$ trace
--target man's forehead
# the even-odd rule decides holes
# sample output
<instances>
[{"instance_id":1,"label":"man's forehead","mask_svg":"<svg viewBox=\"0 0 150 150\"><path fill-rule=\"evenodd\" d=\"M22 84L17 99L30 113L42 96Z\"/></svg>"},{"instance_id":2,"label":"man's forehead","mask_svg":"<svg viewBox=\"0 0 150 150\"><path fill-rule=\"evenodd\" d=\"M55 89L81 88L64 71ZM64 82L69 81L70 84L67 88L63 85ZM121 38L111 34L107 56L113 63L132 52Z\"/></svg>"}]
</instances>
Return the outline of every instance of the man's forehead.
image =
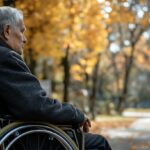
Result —
<instances>
[{"instance_id":1,"label":"man's forehead","mask_svg":"<svg viewBox=\"0 0 150 150\"><path fill-rule=\"evenodd\" d=\"M26 30L26 28L23 20L19 20L18 25L21 29Z\"/></svg>"}]
</instances>

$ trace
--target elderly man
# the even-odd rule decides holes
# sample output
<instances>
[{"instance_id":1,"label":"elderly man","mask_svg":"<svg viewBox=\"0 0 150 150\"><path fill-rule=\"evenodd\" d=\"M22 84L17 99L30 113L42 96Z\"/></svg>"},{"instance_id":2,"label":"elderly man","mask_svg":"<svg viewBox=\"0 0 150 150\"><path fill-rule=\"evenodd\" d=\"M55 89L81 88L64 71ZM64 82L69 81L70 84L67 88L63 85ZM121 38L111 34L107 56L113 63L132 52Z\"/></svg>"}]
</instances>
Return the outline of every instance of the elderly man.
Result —
<instances>
[{"instance_id":1,"label":"elderly man","mask_svg":"<svg viewBox=\"0 0 150 150\"><path fill-rule=\"evenodd\" d=\"M36 77L32 74L20 55L23 53L23 46L26 42L26 39L24 35L25 27L23 20L23 15L21 11L17 9L10 7L0 7L0 92L0 114L10 114L16 118L20 120L27 120L49 122L55 124L77 125L81 125L85 133L85 149L90 149L109 150L111 149L108 143L102 136L93 134L87 133L89 129L90 125L90 121L86 118L82 112L69 104L62 104L58 101L51 98L51 99L46 96L46 92L42 89L39 82Z\"/></svg>"}]
</instances>

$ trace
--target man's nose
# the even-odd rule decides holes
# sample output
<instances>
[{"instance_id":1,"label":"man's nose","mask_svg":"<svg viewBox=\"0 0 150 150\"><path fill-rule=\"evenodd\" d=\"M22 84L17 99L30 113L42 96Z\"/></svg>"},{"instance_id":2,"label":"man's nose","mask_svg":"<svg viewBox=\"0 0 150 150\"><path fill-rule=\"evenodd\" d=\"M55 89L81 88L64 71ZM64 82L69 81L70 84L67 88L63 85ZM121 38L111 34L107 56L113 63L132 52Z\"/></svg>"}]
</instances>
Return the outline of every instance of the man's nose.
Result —
<instances>
[{"instance_id":1,"label":"man's nose","mask_svg":"<svg viewBox=\"0 0 150 150\"><path fill-rule=\"evenodd\" d=\"M27 41L27 39L24 35L23 37L23 43L25 44Z\"/></svg>"}]
</instances>

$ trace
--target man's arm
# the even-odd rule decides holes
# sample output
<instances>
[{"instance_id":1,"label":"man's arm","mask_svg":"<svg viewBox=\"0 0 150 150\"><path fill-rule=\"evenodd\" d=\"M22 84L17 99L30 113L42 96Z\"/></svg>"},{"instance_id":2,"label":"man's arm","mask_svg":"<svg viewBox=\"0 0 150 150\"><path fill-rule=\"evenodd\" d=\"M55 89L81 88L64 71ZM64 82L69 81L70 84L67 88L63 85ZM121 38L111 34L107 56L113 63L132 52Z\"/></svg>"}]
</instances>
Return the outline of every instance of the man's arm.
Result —
<instances>
[{"instance_id":1,"label":"man's arm","mask_svg":"<svg viewBox=\"0 0 150 150\"><path fill-rule=\"evenodd\" d=\"M34 75L32 75L28 68L20 56L16 53L12 51L10 51L6 56L5 61L4 61L0 64L1 66L0 73L1 77L0 80L1 84L0 88L2 95L3 101L8 107L8 111L17 118L23 120L27 120L46 121L51 123L60 124L81 124L84 120L84 114L80 111L71 105L69 104L62 104L56 100L48 98L46 95L46 93L41 87L39 82Z\"/></svg>"}]
</instances>

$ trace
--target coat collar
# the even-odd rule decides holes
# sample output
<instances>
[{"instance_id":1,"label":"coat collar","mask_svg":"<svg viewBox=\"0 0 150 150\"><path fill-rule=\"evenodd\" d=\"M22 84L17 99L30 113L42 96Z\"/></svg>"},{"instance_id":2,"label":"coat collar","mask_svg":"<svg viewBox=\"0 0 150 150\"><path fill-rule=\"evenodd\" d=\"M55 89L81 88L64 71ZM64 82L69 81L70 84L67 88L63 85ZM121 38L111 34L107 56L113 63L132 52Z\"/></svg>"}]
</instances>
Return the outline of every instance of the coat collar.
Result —
<instances>
[{"instance_id":1,"label":"coat collar","mask_svg":"<svg viewBox=\"0 0 150 150\"><path fill-rule=\"evenodd\" d=\"M0 46L7 47L5 48L12 49L9 45L0 38Z\"/></svg>"}]
</instances>

